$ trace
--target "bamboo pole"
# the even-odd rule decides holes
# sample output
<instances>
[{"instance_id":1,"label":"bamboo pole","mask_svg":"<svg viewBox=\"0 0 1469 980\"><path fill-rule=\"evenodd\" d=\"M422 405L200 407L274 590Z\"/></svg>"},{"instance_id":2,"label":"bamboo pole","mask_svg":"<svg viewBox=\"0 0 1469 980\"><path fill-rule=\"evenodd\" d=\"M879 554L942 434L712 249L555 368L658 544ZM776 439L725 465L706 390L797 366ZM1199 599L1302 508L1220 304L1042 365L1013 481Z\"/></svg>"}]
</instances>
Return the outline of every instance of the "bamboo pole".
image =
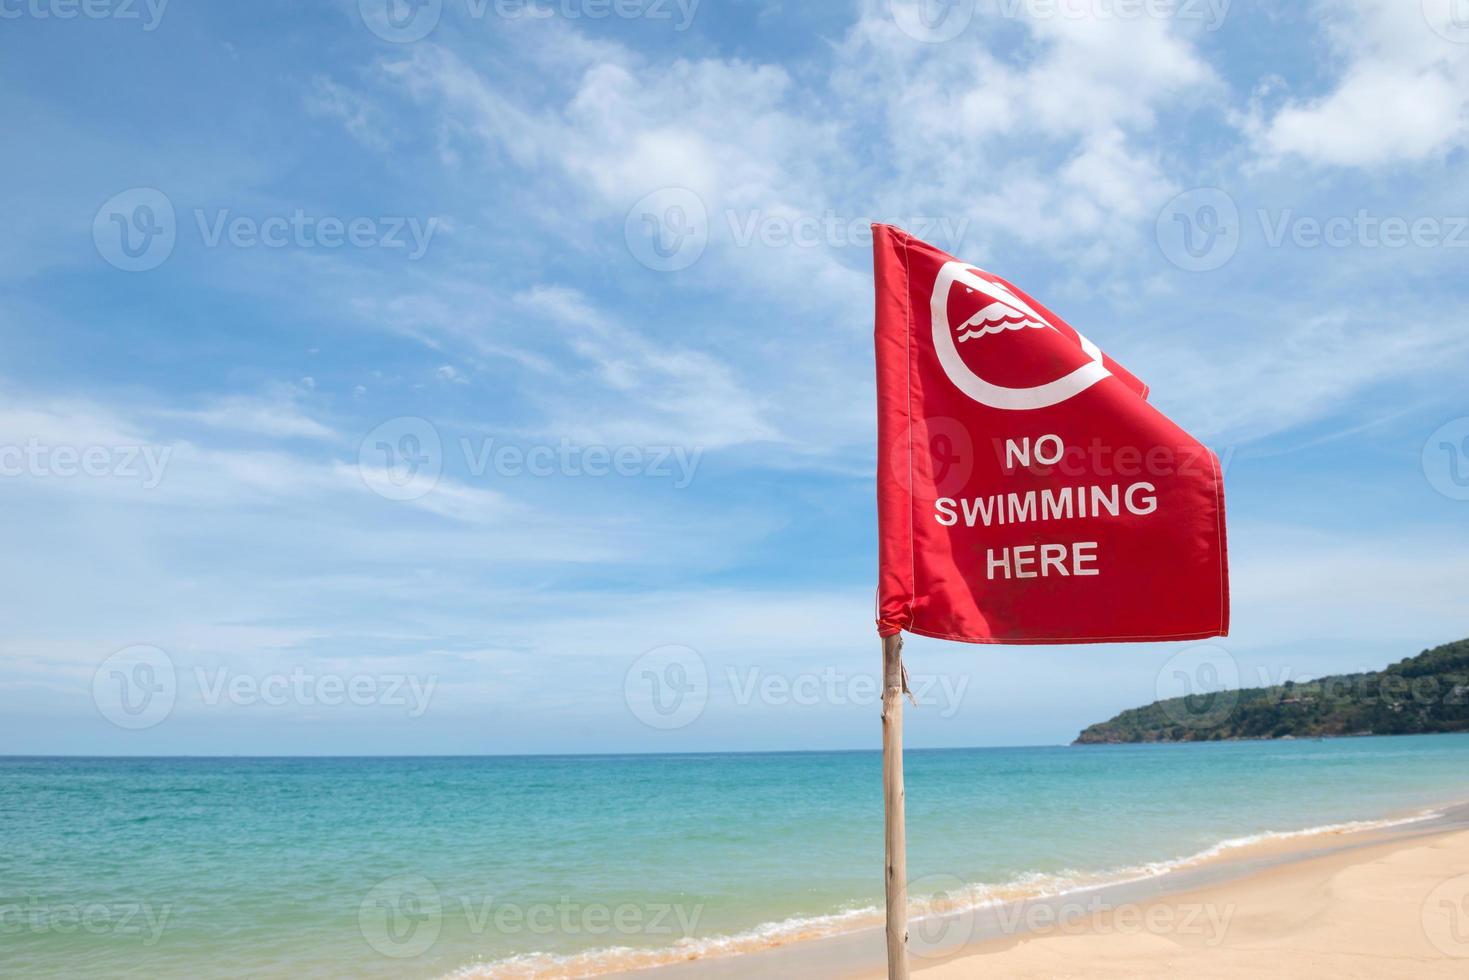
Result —
<instances>
[{"instance_id":1,"label":"bamboo pole","mask_svg":"<svg viewBox=\"0 0 1469 980\"><path fill-rule=\"evenodd\" d=\"M903 756L903 697L905 689L901 656L902 644L901 633L883 638L883 779L885 814L885 867L887 956L889 980L909 980L907 956L907 890Z\"/></svg>"}]
</instances>

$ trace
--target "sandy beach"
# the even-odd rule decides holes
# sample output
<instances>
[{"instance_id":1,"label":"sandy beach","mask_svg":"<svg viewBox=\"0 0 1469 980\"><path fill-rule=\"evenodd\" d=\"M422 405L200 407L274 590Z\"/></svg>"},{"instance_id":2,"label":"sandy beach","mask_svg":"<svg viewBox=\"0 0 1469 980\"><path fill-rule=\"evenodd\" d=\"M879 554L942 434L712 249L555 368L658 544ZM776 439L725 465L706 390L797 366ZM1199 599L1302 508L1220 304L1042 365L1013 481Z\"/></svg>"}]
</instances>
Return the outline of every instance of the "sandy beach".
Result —
<instances>
[{"instance_id":1,"label":"sandy beach","mask_svg":"<svg viewBox=\"0 0 1469 980\"><path fill-rule=\"evenodd\" d=\"M1036 978L1241 977L1462 977L1469 973L1469 830L1387 841L1349 840L1333 852L1277 865L1237 880L1090 913L1080 901L1073 906L1074 920L1065 925L1040 918L1030 936L986 942L943 961L915 959L916 970L931 980L956 980L974 977Z\"/></svg>"},{"instance_id":2,"label":"sandy beach","mask_svg":"<svg viewBox=\"0 0 1469 980\"><path fill-rule=\"evenodd\" d=\"M1277 836L1220 851L1161 874L1080 891L914 919L910 924L910 961L913 972L929 980L1174 977L1369 978L1462 977L1469 974L1469 805L1457 804L1426 818ZM838 936L793 942L746 955L720 956L622 975L670 980L726 980L754 976L798 976L820 980L881 980L886 977L881 930L873 928Z\"/></svg>"}]
</instances>

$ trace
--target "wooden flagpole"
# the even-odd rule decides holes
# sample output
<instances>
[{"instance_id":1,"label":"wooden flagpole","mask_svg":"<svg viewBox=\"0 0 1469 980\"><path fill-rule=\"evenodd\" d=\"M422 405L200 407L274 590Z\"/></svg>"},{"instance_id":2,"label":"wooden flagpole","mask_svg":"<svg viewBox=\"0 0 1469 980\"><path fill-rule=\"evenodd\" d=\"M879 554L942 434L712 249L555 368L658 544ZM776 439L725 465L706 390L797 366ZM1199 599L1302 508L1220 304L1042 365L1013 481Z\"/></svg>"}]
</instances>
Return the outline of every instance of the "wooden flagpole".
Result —
<instances>
[{"instance_id":1,"label":"wooden flagpole","mask_svg":"<svg viewBox=\"0 0 1469 980\"><path fill-rule=\"evenodd\" d=\"M883 637L883 688L882 711L883 735L883 778L885 817L886 940L889 980L909 980L907 956L907 890L903 756L903 699L906 689L901 656L902 635Z\"/></svg>"}]
</instances>

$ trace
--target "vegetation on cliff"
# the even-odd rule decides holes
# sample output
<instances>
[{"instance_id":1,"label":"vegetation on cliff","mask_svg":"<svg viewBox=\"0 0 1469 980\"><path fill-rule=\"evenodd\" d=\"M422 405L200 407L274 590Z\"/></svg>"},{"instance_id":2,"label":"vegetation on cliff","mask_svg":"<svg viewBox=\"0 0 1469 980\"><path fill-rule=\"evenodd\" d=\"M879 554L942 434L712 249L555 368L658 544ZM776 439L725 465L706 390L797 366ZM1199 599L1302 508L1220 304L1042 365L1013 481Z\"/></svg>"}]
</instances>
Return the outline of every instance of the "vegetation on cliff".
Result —
<instances>
[{"instance_id":1,"label":"vegetation on cliff","mask_svg":"<svg viewBox=\"0 0 1469 980\"><path fill-rule=\"evenodd\" d=\"M1202 741L1267 738L1413 734L1469 731L1469 639L1431 649L1376 672L1330 676L1310 681L1261 688L1219 691L1165 700L1123 712L1110 720L1087 728L1077 737L1076 744Z\"/></svg>"}]
</instances>

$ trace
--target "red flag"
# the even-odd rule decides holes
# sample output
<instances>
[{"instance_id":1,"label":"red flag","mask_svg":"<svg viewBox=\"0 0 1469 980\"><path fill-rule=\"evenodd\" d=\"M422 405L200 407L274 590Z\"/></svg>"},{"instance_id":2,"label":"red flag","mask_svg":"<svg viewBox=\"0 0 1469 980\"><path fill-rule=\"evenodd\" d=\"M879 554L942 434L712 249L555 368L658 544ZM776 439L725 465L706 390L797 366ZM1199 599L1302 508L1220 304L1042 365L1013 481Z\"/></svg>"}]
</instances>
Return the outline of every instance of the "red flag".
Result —
<instances>
[{"instance_id":1,"label":"red flag","mask_svg":"<svg viewBox=\"0 0 1469 980\"><path fill-rule=\"evenodd\" d=\"M1013 285L887 225L874 225L879 456L878 487L880 550L878 628L884 637L900 631L976 643L1058 643L1184 640L1227 635L1229 610L1223 483L1218 457L1146 402L1147 387L1050 310Z\"/></svg>"}]
</instances>

